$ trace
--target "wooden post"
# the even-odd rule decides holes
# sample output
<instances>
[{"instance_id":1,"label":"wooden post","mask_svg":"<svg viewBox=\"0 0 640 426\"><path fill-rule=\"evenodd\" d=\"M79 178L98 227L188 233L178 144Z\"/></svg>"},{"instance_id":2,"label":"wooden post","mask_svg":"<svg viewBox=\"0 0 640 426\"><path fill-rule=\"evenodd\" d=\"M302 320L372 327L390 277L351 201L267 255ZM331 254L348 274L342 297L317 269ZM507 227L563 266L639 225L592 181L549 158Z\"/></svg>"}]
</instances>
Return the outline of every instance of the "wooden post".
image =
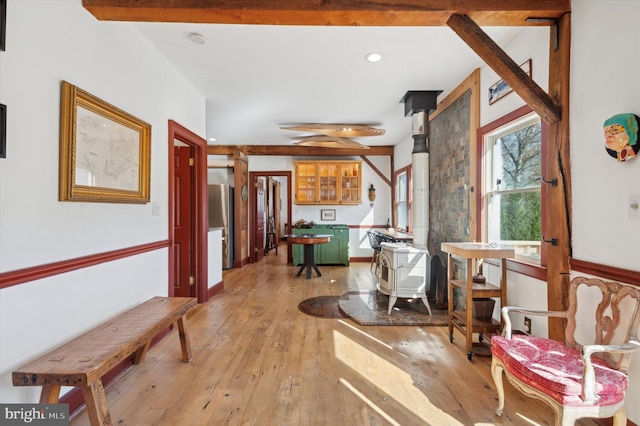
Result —
<instances>
[{"instance_id":1,"label":"wooden post","mask_svg":"<svg viewBox=\"0 0 640 426\"><path fill-rule=\"evenodd\" d=\"M549 181L557 178L557 185L546 184L546 204L543 213L546 226L544 238L548 240L557 238L557 245L547 243L547 259L548 309L554 311L567 310L567 294L570 278L569 274L570 268L569 261L571 254L571 186L569 148L569 76L570 68L571 14L567 13L557 21L557 50L554 46L554 28L551 27L549 67L549 94L560 107L561 117L558 122L548 123L548 133L547 140L549 144L546 150L546 172L543 179ZM564 338L565 319L560 318L550 318L548 325L549 338L563 342Z\"/></svg>"}]
</instances>

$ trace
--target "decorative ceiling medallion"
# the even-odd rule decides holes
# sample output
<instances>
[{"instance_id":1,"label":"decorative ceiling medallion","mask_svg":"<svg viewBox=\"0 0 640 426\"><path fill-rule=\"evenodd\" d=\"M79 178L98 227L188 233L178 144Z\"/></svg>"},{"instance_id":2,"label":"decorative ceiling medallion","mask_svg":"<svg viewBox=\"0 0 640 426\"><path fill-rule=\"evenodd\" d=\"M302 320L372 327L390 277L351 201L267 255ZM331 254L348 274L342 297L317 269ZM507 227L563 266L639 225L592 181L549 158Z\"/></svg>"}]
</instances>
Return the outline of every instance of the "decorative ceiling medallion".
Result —
<instances>
[{"instance_id":1,"label":"decorative ceiling medallion","mask_svg":"<svg viewBox=\"0 0 640 426\"><path fill-rule=\"evenodd\" d=\"M363 145L356 141L342 137L334 137L322 135L313 135L315 136L304 137L299 141L293 143L296 145L329 148L350 148L369 149L370 147Z\"/></svg>"},{"instance_id":2,"label":"decorative ceiling medallion","mask_svg":"<svg viewBox=\"0 0 640 426\"><path fill-rule=\"evenodd\" d=\"M281 129L299 131L318 133L333 137L355 137L378 136L385 134L385 130L372 127L367 125L359 124L333 124L311 123L284 127L280 127Z\"/></svg>"}]
</instances>

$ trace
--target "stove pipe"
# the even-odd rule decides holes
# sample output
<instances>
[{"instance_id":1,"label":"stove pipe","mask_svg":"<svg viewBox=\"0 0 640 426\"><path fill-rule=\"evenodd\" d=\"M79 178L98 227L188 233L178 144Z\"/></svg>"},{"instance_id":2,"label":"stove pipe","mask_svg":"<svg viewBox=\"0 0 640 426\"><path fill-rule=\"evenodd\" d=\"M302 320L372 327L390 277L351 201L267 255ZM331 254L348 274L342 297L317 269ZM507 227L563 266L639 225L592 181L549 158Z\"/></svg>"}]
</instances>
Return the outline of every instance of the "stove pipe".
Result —
<instances>
[{"instance_id":1,"label":"stove pipe","mask_svg":"<svg viewBox=\"0 0 640 426\"><path fill-rule=\"evenodd\" d=\"M415 248L427 250L429 223L429 146L428 142L429 130L428 113L437 107L437 97L442 91L408 91L401 101L405 106L405 116L412 116L412 136L414 140L412 155L412 205L411 203L413 244Z\"/></svg>"}]
</instances>

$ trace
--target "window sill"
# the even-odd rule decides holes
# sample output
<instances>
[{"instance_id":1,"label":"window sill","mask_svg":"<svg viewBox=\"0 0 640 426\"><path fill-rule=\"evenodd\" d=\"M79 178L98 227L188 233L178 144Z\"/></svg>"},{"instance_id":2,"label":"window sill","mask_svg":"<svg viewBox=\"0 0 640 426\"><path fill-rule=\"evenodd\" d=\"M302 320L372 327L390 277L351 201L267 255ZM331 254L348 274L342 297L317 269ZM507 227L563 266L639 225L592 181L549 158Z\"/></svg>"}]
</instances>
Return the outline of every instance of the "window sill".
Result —
<instances>
[{"instance_id":1,"label":"window sill","mask_svg":"<svg viewBox=\"0 0 640 426\"><path fill-rule=\"evenodd\" d=\"M538 279L542 281L547 281L547 268L543 266L522 261L521 260L507 259L507 270L510 271L527 276ZM484 259L484 263L494 266L499 267L499 263L494 259Z\"/></svg>"}]
</instances>

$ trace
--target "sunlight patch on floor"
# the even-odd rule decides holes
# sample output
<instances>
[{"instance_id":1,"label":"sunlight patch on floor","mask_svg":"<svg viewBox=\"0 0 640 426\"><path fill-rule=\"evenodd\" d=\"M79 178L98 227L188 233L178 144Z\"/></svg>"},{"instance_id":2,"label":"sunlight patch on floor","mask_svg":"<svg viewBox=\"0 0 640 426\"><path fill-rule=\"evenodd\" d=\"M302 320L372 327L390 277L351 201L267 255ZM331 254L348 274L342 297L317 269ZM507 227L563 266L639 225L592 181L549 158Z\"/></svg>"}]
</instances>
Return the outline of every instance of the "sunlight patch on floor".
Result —
<instances>
[{"instance_id":1,"label":"sunlight patch on floor","mask_svg":"<svg viewBox=\"0 0 640 426\"><path fill-rule=\"evenodd\" d=\"M362 393L356 389L356 388L343 378L340 378L339 381L374 410L383 417L391 424L395 426L402 426L392 418L378 406L369 399Z\"/></svg>"},{"instance_id":2,"label":"sunlight patch on floor","mask_svg":"<svg viewBox=\"0 0 640 426\"><path fill-rule=\"evenodd\" d=\"M334 330L334 351L336 358L388 395L388 397L404 407L417 417L424 420L426 424L441 425L463 425L460 422L432 404L426 396L414 384L409 374L392 363L386 360L339 332Z\"/></svg>"},{"instance_id":3,"label":"sunlight patch on floor","mask_svg":"<svg viewBox=\"0 0 640 426\"><path fill-rule=\"evenodd\" d=\"M391 350L394 350L391 346L384 342L368 334L357 328L348 322L341 320L339 320L339 322L348 327L353 331L358 333L363 336Z\"/></svg>"}]
</instances>

